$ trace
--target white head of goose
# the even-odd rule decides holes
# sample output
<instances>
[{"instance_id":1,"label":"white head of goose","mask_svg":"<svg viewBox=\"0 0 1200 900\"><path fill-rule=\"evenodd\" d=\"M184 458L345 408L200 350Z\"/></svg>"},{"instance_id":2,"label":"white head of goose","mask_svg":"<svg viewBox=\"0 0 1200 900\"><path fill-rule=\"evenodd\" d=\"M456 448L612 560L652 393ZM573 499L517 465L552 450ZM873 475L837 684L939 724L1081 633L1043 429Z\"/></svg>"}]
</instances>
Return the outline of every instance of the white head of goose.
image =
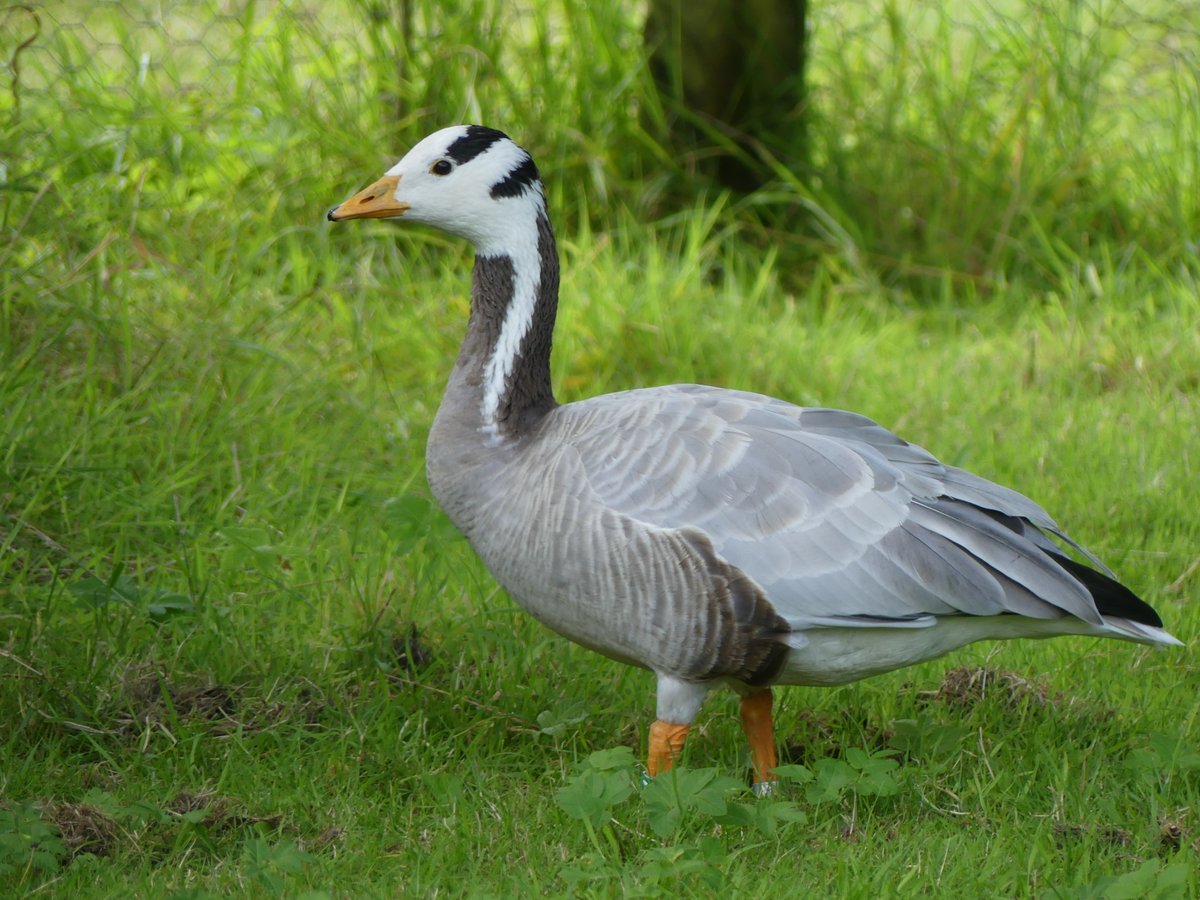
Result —
<instances>
[{"instance_id":1,"label":"white head of goose","mask_svg":"<svg viewBox=\"0 0 1200 900\"><path fill-rule=\"evenodd\" d=\"M424 139L380 180L328 212L329 220L399 216L465 237L476 247L469 325L426 447L431 491L501 585L530 613L558 633L608 656L649 669L657 676L657 718L650 730L648 770L652 776L671 767L710 687L725 683L739 693L756 785L768 787L775 764L771 685L837 685L930 659L976 640L1073 634L1177 645L1152 608L1115 580L1102 563L1066 536L1043 509L1023 495L941 462L861 415L830 409L803 408L762 395L696 385L678 385L616 393L558 406L551 390L549 362L558 291L558 262L539 172L529 154L499 131L474 125L445 128ZM1088 566L1067 555L1064 545L1088 558Z\"/></svg>"}]
</instances>

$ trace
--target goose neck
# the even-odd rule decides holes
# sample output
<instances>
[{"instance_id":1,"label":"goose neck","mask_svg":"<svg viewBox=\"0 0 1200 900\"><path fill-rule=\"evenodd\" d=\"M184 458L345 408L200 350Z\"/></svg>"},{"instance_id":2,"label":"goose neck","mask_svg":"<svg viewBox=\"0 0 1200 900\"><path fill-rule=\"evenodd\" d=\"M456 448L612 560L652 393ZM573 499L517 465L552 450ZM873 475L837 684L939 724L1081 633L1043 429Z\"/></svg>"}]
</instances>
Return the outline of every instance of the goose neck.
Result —
<instances>
[{"instance_id":1,"label":"goose neck","mask_svg":"<svg viewBox=\"0 0 1200 900\"><path fill-rule=\"evenodd\" d=\"M544 210L540 210L525 229L515 229L501 245L478 248L473 272L470 323L460 356L459 367L474 371L481 430L486 441L492 444L517 437L555 405L550 378L550 354L557 307L559 268L553 231Z\"/></svg>"}]
</instances>

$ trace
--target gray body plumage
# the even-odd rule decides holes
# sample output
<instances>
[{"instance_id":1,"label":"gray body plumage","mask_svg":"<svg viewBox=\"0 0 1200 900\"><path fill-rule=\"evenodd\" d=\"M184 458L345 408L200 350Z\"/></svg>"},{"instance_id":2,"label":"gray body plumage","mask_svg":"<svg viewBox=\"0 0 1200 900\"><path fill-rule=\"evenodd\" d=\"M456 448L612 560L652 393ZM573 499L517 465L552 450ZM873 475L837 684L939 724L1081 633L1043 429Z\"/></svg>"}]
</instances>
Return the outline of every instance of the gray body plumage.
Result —
<instances>
[{"instance_id":1,"label":"gray body plumage","mask_svg":"<svg viewBox=\"0 0 1200 900\"><path fill-rule=\"evenodd\" d=\"M554 630L604 653L688 680L728 677L832 685L927 659L978 639L1086 633L1154 642L1159 629L1099 613L1089 591L1054 560L1062 552L1047 536L1060 533L1048 514L1026 497L946 465L861 416L836 410L800 408L758 395L693 385L679 385L613 394L554 408L528 433L498 453L465 433L447 431L441 412L429 444L430 483L439 500L499 581L526 609ZM795 660L761 674L756 667L772 661L762 643L786 647ZM459 406L454 384L443 403Z\"/></svg>"}]
</instances>

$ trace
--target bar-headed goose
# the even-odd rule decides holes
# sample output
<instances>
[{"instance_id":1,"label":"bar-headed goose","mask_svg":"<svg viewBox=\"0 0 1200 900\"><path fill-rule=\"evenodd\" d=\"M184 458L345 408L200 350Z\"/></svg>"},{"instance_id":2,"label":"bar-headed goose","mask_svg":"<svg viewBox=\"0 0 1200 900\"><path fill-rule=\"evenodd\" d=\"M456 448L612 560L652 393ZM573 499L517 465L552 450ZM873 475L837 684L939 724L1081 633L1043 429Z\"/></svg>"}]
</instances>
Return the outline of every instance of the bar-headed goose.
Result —
<instances>
[{"instance_id":1,"label":"bar-headed goose","mask_svg":"<svg viewBox=\"0 0 1200 900\"><path fill-rule=\"evenodd\" d=\"M803 408L758 394L694 385L676 385L610 394L562 406L554 401L549 364L558 293L558 258L539 173L530 155L500 131L474 125L444 128L421 141L381 179L328 212L329 220L398 217L433 226L472 241L476 251L468 329L427 443L427 473L432 492L501 585L530 613L558 633L608 656L653 670L657 678L657 718L650 730L648 770L652 776L671 767L710 687L724 683L739 693L756 783L770 782L775 761L771 684L836 685L919 662L977 640L1074 634L1177 645L1155 612L1063 533L1042 508L1022 495L939 461L863 416L831 409ZM1073 560L1056 540L1085 555L1091 566Z\"/></svg>"}]
</instances>

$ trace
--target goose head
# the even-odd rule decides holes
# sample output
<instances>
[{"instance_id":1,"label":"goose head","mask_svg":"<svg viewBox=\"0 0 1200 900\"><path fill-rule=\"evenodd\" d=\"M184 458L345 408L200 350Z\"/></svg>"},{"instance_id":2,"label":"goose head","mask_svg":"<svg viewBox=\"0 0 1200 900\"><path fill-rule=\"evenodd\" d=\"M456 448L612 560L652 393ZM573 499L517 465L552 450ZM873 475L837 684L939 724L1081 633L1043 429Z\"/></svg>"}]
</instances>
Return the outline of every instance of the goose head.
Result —
<instances>
[{"instance_id":1,"label":"goose head","mask_svg":"<svg viewBox=\"0 0 1200 900\"><path fill-rule=\"evenodd\" d=\"M483 256L503 253L516 225L535 222L539 212L545 209L544 194L538 171L529 153L500 131L477 125L458 125L439 130L418 143L380 179L332 209L326 215L331 222L363 218L398 218L429 225L469 240Z\"/></svg>"}]
</instances>

